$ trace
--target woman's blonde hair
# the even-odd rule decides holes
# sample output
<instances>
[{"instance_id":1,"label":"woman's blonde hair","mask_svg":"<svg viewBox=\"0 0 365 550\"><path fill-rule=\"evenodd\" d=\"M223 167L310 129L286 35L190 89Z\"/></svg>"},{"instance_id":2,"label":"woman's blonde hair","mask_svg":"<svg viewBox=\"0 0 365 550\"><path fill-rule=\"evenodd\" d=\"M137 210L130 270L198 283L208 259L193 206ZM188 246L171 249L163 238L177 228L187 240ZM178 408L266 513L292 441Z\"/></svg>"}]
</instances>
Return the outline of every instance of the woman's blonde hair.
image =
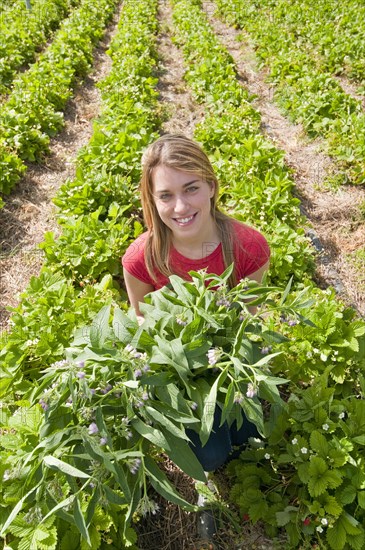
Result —
<instances>
[{"instance_id":1,"label":"woman's blonde hair","mask_svg":"<svg viewBox=\"0 0 365 550\"><path fill-rule=\"evenodd\" d=\"M145 249L145 260L147 269L152 279L156 280L156 271L168 277L172 272L169 259L172 239L172 232L162 221L157 210L153 194L153 178L155 167L163 166L190 173L214 187L214 194L211 200L211 214L216 224L218 234L222 243L223 258L225 267L234 262L232 231L231 226L231 218L218 209L217 202L219 191L218 181L207 155L197 143L181 134L165 134L159 138L148 147L142 158L142 175L140 185L141 200L144 218L149 233ZM229 283L231 287L236 285L236 278L233 272Z\"/></svg>"}]
</instances>

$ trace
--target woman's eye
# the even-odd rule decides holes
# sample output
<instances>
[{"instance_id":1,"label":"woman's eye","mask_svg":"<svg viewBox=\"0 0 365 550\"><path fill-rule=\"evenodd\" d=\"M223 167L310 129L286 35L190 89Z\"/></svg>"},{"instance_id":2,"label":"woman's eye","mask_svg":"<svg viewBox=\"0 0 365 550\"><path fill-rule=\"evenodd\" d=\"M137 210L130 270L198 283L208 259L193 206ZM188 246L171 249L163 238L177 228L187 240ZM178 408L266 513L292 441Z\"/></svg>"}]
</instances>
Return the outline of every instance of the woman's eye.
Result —
<instances>
[{"instance_id":1,"label":"woman's eye","mask_svg":"<svg viewBox=\"0 0 365 550\"><path fill-rule=\"evenodd\" d=\"M192 186L187 188L187 192L193 192L197 190L199 188L196 186Z\"/></svg>"},{"instance_id":2,"label":"woman's eye","mask_svg":"<svg viewBox=\"0 0 365 550\"><path fill-rule=\"evenodd\" d=\"M160 200L164 201L168 201L171 197L171 195L169 194L163 194L159 196Z\"/></svg>"}]
</instances>

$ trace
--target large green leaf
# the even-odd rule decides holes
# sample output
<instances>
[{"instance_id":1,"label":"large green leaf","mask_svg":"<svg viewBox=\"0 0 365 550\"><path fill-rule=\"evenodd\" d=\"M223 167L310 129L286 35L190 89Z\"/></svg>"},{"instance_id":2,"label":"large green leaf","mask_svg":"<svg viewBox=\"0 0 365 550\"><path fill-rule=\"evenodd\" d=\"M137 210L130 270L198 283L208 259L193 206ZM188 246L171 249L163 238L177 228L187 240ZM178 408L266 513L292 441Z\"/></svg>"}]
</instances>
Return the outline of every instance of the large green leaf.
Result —
<instances>
[{"instance_id":1,"label":"large green leaf","mask_svg":"<svg viewBox=\"0 0 365 550\"><path fill-rule=\"evenodd\" d=\"M46 455L43 460L46 465L51 468L73 477L84 478L90 478L90 475L57 458L50 455Z\"/></svg>"},{"instance_id":2,"label":"large green leaf","mask_svg":"<svg viewBox=\"0 0 365 550\"><path fill-rule=\"evenodd\" d=\"M224 382L224 381L227 376L227 370L221 372L212 385L208 394L205 396L203 408L203 413L201 418L201 422L200 439L203 446L208 440L212 430L214 419L214 413L216 406L217 396L217 392L219 388Z\"/></svg>"},{"instance_id":3,"label":"large green leaf","mask_svg":"<svg viewBox=\"0 0 365 550\"><path fill-rule=\"evenodd\" d=\"M122 309L115 307L114 312L112 324L114 333L118 340L125 344L131 341L131 332L135 328L135 324L125 313L120 310Z\"/></svg>"},{"instance_id":4,"label":"large green leaf","mask_svg":"<svg viewBox=\"0 0 365 550\"><path fill-rule=\"evenodd\" d=\"M168 455L175 464L183 470L186 474L195 479L205 482L206 478L202 467L194 453L185 440L181 440L165 432L165 436L169 443L170 450L166 451Z\"/></svg>"},{"instance_id":5,"label":"large green leaf","mask_svg":"<svg viewBox=\"0 0 365 550\"><path fill-rule=\"evenodd\" d=\"M108 334L110 334L109 319L111 306L107 305L102 308L97 315L92 323L90 330L90 340L92 347L97 349L102 347Z\"/></svg>"},{"instance_id":6,"label":"large green leaf","mask_svg":"<svg viewBox=\"0 0 365 550\"><path fill-rule=\"evenodd\" d=\"M169 279L172 287L178 297L180 298L183 305L192 303L192 296L189 291L185 286L183 280L179 277L175 275L171 275Z\"/></svg>"},{"instance_id":7,"label":"large green leaf","mask_svg":"<svg viewBox=\"0 0 365 550\"><path fill-rule=\"evenodd\" d=\"M142 422L139 418L136 418L131 421L131 424L136 431L145 438L155 445L167 451L170 451L170 447L163 433L159 430Z\"/></svg>"},{"instance_id":8,"label":"large green leaf","mask_svg":"<svg viewBox=\"0 0 365 550\"><path fill-rule=\"evenodd\" d=\"M180 438L187 440L190 439L186 435L184 431L177 426L165 416L159 412L156 408L146 405L145 410L149 417L154 421L154 425L159 424L175 437Z\"/></svg>"},{"instance_id":9,"label":"large green leaf","mask_svg":"<svg viewBox=\"0 0 365 550\"><path fill-rule=\"evenodd\" d=\"M184 413L176 407L174 408L170 406L165 402L154 401L154 405L155 409L159 411L163 415L171 418L176 421L180 423L187 424L194 424L199 423L199 420L193 416L191 409L184 406L184 411ZM187 403L184 400L184 405Z\"/></svg>"},{"instance_id":10,"label":"large green leaf","mask_svg":"<svg viewBox=\"0 0 365 550\"><path fill-rule=\"evenodd\" d=\"M312 450L319 454L323 458L327 458L329 450L329 446L325 437L325 436L315 429L311 434L310 437L310 443Z\"/></svg>"},{"instance_id":11,"label":"large green leaf","mask_svg":"<svg viewBox=\"0 0 365 550\"><path fill-rule=\"evenodd\" d=\"M152 458L147 456L144 460L145 469L148 473L149 479L151 483L155 490L165 498L170 501L182 507L187 510L196 511L196 506L189 503L179 495L176 490L171 484L164 473L160 470Z\"/></svg>"},{"instance_id":12,"label":"large green leaf","mask_svg":"<svg viewBox=\"0 0 365 550\"><path fill-rule=\"evenodd\" d=\"M86 525L85 519L82 513L81 506L78 497L74 498L74 503L73 510L75 523L82 536L91 547L91 543L89 533L87 528Z\"/></svg>"},{"instance_id":13,"label":"large green leaf","mask_svg":"<svg viewBox=\"0 0 365 550\"><path fill-rule=\"evenodd\" d=\"M262 405L257 398L245 398L242 403L242 407L247 418L253 423L254 423L259 433L265 438L264 422Z\"/></svg>"},{"instance_id":14,"label":"large green leaf","mask_svg":"<svg viewBox=\"0 0 365 550\"><path fill-rule=\"evenodd\" d=\"M334 550L341 550L345 547L346 543L346 533L344 517L342 514L332 526L331 529L327 529L326 537L331 549Z\"/></svg>"}]
</instances>

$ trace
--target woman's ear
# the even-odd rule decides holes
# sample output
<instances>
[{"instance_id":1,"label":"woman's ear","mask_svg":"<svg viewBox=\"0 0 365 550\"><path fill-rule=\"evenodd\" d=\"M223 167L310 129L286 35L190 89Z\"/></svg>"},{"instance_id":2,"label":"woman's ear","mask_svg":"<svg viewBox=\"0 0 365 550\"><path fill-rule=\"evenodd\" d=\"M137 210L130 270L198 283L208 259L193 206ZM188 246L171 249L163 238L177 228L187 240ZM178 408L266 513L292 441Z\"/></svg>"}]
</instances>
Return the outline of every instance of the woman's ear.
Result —
<instances>
[{"instance_id":1,"label":"woman's ear","mask_svg":"<svg viewBox=\"0 0 365 550\"><path fill-rule=\"evenodd\" d=\"M215 183L213 182L209 182L210 190L210 198L214 198L213 197L215 193Z\"/></svg>"}]
</instances>

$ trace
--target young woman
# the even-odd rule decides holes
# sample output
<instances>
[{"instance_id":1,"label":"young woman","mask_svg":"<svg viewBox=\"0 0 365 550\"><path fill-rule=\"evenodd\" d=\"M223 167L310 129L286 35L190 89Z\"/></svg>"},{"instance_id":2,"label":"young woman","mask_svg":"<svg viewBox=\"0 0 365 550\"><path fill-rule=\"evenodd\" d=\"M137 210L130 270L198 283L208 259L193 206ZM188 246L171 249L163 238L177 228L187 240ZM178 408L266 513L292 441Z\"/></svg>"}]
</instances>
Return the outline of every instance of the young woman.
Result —
<instances>
[{"instance_id":1,"label":"young woman","mask_svg":"<svg viewBox=\"0 0 365 550\"><path fill-rule=\"evenodd\" d=\"M234 262L234 270L229 282L231 288L241 279L247 277L260 282L264 273L268 269L270 252L266 239L256 230L222 213L217 206L219 187L213 168L206 154L197 143L182 135L165 134L150 145L143 156L140 191L144 218L148 230L130 245L122 259L125 281L129 299L141 323L143 319L139 307L145 295L166 285L171 274L176 274L188 280L188 271L206 268L208 273L222 274L226 268ZM189 430L193 449L206 471L212 471L224 463L233 445L239 445L247 441L248 437L256 433L254 427L245 419L244 424L238 433L234 425L229 429L226 423L220 428L220 411L216 408L213 432L206 445L202 448L197 434Z\"/></svg>"}]
</instances>

